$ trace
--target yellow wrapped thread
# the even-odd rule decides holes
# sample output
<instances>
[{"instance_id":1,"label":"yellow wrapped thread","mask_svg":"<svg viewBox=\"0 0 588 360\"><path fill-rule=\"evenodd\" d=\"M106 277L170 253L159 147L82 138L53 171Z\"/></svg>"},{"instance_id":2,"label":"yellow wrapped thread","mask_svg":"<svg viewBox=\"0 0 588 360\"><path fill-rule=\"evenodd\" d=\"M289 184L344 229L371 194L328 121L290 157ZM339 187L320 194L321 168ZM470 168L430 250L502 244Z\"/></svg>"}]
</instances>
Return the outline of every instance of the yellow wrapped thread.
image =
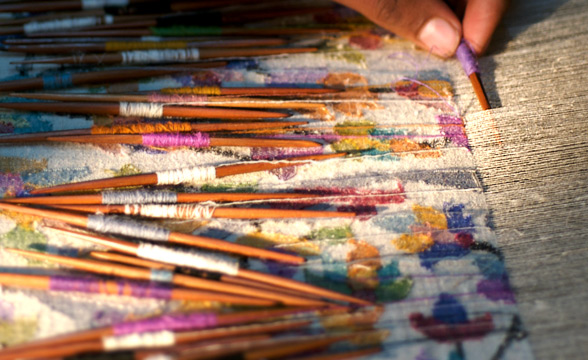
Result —
<instances>
[{"instance_id":1,"label":"yellow wrapped thread","mask_svg":"<svg viewBox=\"0 0 588 360\"><path fill-rule=\"evenodd\" d=\"M161 49L182 49L187 48L187 41L173 41L151 42L129 41L130 42L116 41L105 42L105 51L110 52L119 51L138 50Z\"/></svg>"},{"instance_id":2,"label":"yellow wrapped thread","mask_svg":"<svg viewBox=\"0 0 588 360\"><path fill-rule=\"evenodd\" d=\"M196 95L211 95L216 96L221 95L221 91L220 87L204 86L206 87L193 87L171 88L165 88L161 90L162 93L167 94L173 94Z\"/></svg>"},{"instance_id":3,"label":"yellow wrapped thread","mask_svg":"<svg viewBox=\"0 0 588 360\"><path fill-rule=\"evenodd\" d=\"M155 133L178 132L188 132L192 130L190 123L176 122L168 122L163 124L158 123L156 124L135 124L127 125L105 126L93 126L90 132L95 135L116 134L136 134Z\"/></svg>"}]
</instances>

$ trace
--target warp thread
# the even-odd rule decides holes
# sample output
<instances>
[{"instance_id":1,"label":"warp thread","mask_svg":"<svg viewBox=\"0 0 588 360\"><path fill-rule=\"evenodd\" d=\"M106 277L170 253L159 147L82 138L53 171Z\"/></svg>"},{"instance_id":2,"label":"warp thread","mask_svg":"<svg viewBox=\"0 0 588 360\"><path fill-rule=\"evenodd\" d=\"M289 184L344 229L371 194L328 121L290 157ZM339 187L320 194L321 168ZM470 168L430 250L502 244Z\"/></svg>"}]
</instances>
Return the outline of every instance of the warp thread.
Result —
<instances>
[{"instance_id":1,"label":"warp thread","mask_svg":"<svg viewBox=\"0 0 588 360\"><path fill-rule=\"evenodd\" d=\"M128 220L122 220L118 218L101 215L88 215L87 228L94 231L102 233L115 234L132 237L145 239L155 241L168 241L170 232L169 230L150 224L146 224Z\"/></svg>"},{"instance_id":2,"label":"warp thread","mask_svg":"<svg viewBox=\"0 0 588 360\"><path fill-rule=\"evenodd\" d=\"M98 9L106 7L124 7L128 5L129 4L129 0L81 0L82 9L86 10L91 9Z\"/></svg>"},{"instance_id":3,"label":"warp thread","mask_svg":"<svg viewBox=\"0 0 588 360\"><path fill-rule=\"evenodd\" d=\"M210 271L230 275L238 275L239 263L234 259L225 255L205 252L195 250L187 251L182 251L155 245L146 243L141 243L137 250L137 256L143 258L162 262L179 266L184 266L200 270Z\"/></svg>"},{"instance_id":4,"label":"warp thread","mask_svg":"<svg viewBox=\"0 0 588 360\"><path fill-rule=\"evenodd\" d=\"M102 338L102 346L105 351L115 351L129 349L170 346L175 345L175 336L173 332L169 331L161 331L155 332L138 334L138 333L120 336L107 336Z\"/></svg>"},{"instance_id":5,"label":"warp thread","mask_svg":"<svg viewBox=\"0 0 588 360\"><path fill-rule=\"evenodd\" d=\"M461 64L467 76L469 76L474 73L479 73L479 70L477 58L475 52L469 43L463 38L456 51L456 57Z\"/></svg>"},{"instance_id":6,"label":"warp thread","mask_svg":"<svg viewBox=\"0 0 588 360\"><path fill-rule=\"evenodd\" d=\"M167 185L190 184L198 184L216 179L216 171L215 167L209 166L205 166L199 167L186 168L156 172L158 185Z\"/></svg>"},{"instance_id":7,"label":"warp thread","mask_svg":"<svg viewBox=\"0 0 588 360\"><path fill-rule=\"evenodd\" d=\"M145 50L125 51L120 53L122 57L122 64L152 63L173 62L185 62L196 61L200 59L198 48L189 48L187 49L159 49Z\"/></svg>"},{"instance_id":8,"label":"warp thread","mask_svg":"<svg viewBox=\"0 0 588 360\"><path fill-rule=\"evenodd\" d=\"M170 27L155 27L149 28L154 35L159 36L167 37L172 36L176 37L189 36L218 36L223 35L223 31L221 27L206 27L184 26L174 26Z\"/></svg>"},{"instance_id":9,"label":"warp thread","mask_svg":"<svg viewBox=\"0 0 588 360\"><path fill-rule=\"evenodd\" d=\"M165 123L142 123L125 125L103 126L93 126L91 129L91 134L95 135L114 134L144 134L148 133L185 132L192 131L192 125L187 122L167 122Z\"/></svg>"},{"instance_id":10,"label":"warp thread","mask_svg":"<svg viewBox=\"0 0 588 360\"><path fill-rule=\"evenodd\" d=\"M119 115L123 117L138 117L157 118L163 116L163 104L151 103L125 102L120 102L119 107Z\"/></svg>"},{"instance_id":11,"label":"warp thread","mask_svg":"<svg viewBox=\"0 0 588 360\"><path fill-rule=\"evenodd\" d=\"M161 90L162 93L167 94L171 94L194 95L198 95L217 96L221 95L221 88L213 86L205 86L201 87L192 87L170 88L165 88Z\"/></svg>"},{"instance_id":12,"label":"warp thread","mask_svg":"<svg viewBox=\"0 0 588 360\"><path fill-rule=\"evenodd\" d=\"M178 200L177 193L169 191L160 191L138 190L130 190L126 191L104 191L102 194L102 204L143 204L154 203L158 204L165 203L176 203Z\"/></svg>"},{"instance_id":13,"label":"warp thread","mask_svg":"<svg viewBox=\"0 0 588 360\"><path fill-rule=\"evenodd\" d=\"M201 329L215 327L218 323L216 314L212 313L194 313L190 314L170 314L148 319L120 323L113 326L113 335L122 335L147 332L168 330L179 331L184 330Z\"/></svg>"},{"instance_id":14,"label":"warp thread","mask_svg":"<svg viewBox=\"0 0 588 360\"><path fill-rule=\"evenodd\" d=\"M104 24L112 24L114 20L113 16L109 15L99 16L71 18L43 21L34 21L27 23L23 26L23 31L28 34L43 32L49 32L79 28L89 27Z\"/></svg>"},{"instance_id":15,"label":"warp thread","mask_svg":"<svg viewBox=\"0 0 588 360\"><path fill-rule=\"evenodd\" d=\"M132 204L125 205L124 213L127 215L138 215L146 217L159 218L169 218L192 219L210 219L213 215L215 207L190 204L176 205L156 205L150 204L146 205Z\"/></svg>"},{"instance_id":16,"label":"warp thread","mask_svg":"<svg viewBox=\"0 0 588 360\"><path fill-rule=\"evenodd\" d=\"M210 146L210 137L205 133L199 133L188 134L174 133L176 134L162 133L142 134L142 143L144 146L163 147L180 147L185 146L198 148Z\"/></svg>"},{"instance_id":17,"label":"warp thread","mask_svg":"<svg viewBox=\"0 0 588 360\"><path fill-rule=\"evenodd\" d=\"M164 94L155 93L148 95L148 102L164 103L187 103L204 105L208 103L208 100L206 96L193 95L189 94L184 95L180 94Z\"/></svg>"},{"instance_id":18,"label":"warp thread","mask_svg":"<svg viewBox=\"0 0 588 360\"><path fill-rule=\"evenodd\" d=\"M160 49L182 49L186 48L188 43L185 41L143 41L145 42L137 41L130 41L126 42L122 41L110 41L105 43L105 50L108 52L120 51L137 50Z\"/></svg>"},{"instance_id":19,"label":"warp thread","mask_svg":"<svg viewBox=\"0 0 588 360\"><path fill-rule=\"evenodd\" d=\"M171 299L172 288L149 282L141 282L126 280L103 280L98 278L86 277L56 276L50 276L49 289L56 291L70 291L90 293L96 293L143 298Z\"/></svg>"},{"instance_id":20,"label":"warp thread","mask_svg":"<svg viewBox=\"0 0 588 360\"><path fill-rule=\"evenodd\" d=\"M55 75L47 75L42 77L43 84L43 88L47 90L60 89L74 86L73 85L73 78L71 73L67 72L61 74Z\"/></svg>"}]
</instances>

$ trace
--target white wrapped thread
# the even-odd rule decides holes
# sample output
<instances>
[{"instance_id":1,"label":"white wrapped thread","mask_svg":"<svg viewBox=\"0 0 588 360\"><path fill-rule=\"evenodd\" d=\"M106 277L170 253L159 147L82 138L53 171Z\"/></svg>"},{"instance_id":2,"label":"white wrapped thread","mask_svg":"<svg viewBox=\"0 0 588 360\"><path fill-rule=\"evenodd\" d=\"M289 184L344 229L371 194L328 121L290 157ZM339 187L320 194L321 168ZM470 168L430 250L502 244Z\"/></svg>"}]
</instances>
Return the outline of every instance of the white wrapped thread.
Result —
<instances>
[{"instance_id":1,"label":"white wrapped thread","mask_svg":"<svg viewBox=\"0 0 588 360\"><path fill-rule=\"evenodd\" d=\"M177 193L169 191L157 191L135 190L131 190L127 191L104 191L102 194L102 204L149 204L153 203L157 204L172 203L177 203L178 198Z\"/></svg>"},{"instance_id":2,"label":"white wrapped thread","mask_svg":"<svg viewBox=\"0 0 588 360\"><path fill-rule=\"evenodd\" d=\"M239 266L237 261L230 257L220 254L209 253L198 251L181 251L147 243L141 243L137 250L137 256L143 258L162 262L179 266L184 266L201 270L211 271L234 276L238 274Z\"/></svg>"},{"instance_id":3,"label":"white wrapped thread","mask_svg":"<svg viewBox=\"0 0 588 360\"><path fill-rule=\"evenodd\" d=\"M169 218L192 219L210 219L214 212L214 207L210 206L194 205L190 204L182 205L161 205L149 204L145 205L131 204L126 204L124 211L126 215L138 215L146 217L159 218Z\"/></svg>"},{"instance_id":4,"label":"white wrapped thread","mask_svg":"<svg viewBox=\"0 0 588 360\"><path fill-rule=\"evenodd\" d=\"M118 218L101 215L88 215L87 228L96 232L114 234L156 241L168 241L170 232L169 230L152 225L128 220L122 220Z\"/></svg>"},{"instance_id":5,"label":"white wrapped thread","mask_svg":"<svg viewBox=\"0 0 588 360\"><path fill-rule=\"evenodd\" d=\"M120 102L119 107L119 115L125 117L137 117L158 118L163 116L163 104L155 103L126 102Z\"/></svg>"},{"instance_id":6,"label":"white wrapped thread","mask_svg":"<svg viewBox=\"0 0 588 360\"><path fill-rule=\"evenodd\" d=\"M186 49L159 49L143 50L127 51L121 52L122 60L122 64L135 64L154 63L171 62L175 63L195 61L199 60L199 50L196 48L188 48Z\"/></svg>"},{"instance_id":7,"label":"white wrapped thread","mask_svg":"<svg viewBox=\"0 0 588 360\"><path fill-rule=\"evenodd\" d=\"M150 281L169 283L173 282L174 273L171 271L163 269L151 269L150 272Z\"/></svg>"},{"instance_id":8,"label":"white wrapped thread","mask_svg":"<svg viewBox=\"0 0 588 360\"><path fill-rule=\"evenodd\" d=\"M128 5L129 4L129 0L81 0L81 4L83 9L85 10L92 9L98 9L103 8L107 6L114 7L124 7Z\"/></svg>"},{"instance_id":9,"label":"white wrapped thread","mask_svg":"<svg viewBox=\"0 0 588 360\"><path fill-rule=\"evenodd\" d=\"M167 185L190 184L198 184L216 179L216 168L212 167L201 167L185 168L181 169L156 172L158 185Z\"/></svg>"},{"instance_id":10,"label":"white wrapped thread","mask_svg":"<svg viewBox=\"0 0 588 360\"><path fill-rule=\"evenodd\" d=\"M45 21L35 21L27 23L23 27L25 34L29 34L43 32L50 32L64 30L87 27L103 24L113 24L113 18L110 14L104 16L98 16L75 18L60 19Z\"/></svg>"},{"instance_id":11,"label":"white wrapped thread","mask_svg":"<svg viewBox=\"0 0 588 360\"><path fill-rule=\"evenodd\" d=\"M156 332L138 333L119 336L106 336L102 338L102 343L104 351L114 351L131 349L155 347L162 347L175 345L175 336L173 332L169 331L160 331Z\"/></svg>"}]
</instances>

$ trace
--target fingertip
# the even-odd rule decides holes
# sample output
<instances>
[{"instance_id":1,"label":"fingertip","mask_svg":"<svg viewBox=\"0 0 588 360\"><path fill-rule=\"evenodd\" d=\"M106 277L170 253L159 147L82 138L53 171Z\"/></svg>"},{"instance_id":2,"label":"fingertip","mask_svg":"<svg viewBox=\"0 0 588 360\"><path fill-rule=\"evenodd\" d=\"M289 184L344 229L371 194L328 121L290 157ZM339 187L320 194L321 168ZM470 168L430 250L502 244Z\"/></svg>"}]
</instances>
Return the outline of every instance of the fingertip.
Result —
<instances>
[{"instance_id":1,"label":"fingertip","mask_svg":"<svg viewBox=\"0 0 588 360\"><path fill-rule=\"evenodd\" d=\"M477 55L484 53L488 47L493 34L507 8L508 0L471 0L466 9L463 21L463 35Z\"/></svg>"},{"instance_id":2,"label":"fingertip","mask_svg":"<svg viewBox=\"0 0 588 360\"><path fill-rule=\"evenodd\" d=\"M434 54L446 58L452 56L455 52L459 44L461 37L461 28L455 26L445 19L438 17L434 17L425 22L425 23L418 32L417 39L423 46Z\"/></svg>"}]
</instances>

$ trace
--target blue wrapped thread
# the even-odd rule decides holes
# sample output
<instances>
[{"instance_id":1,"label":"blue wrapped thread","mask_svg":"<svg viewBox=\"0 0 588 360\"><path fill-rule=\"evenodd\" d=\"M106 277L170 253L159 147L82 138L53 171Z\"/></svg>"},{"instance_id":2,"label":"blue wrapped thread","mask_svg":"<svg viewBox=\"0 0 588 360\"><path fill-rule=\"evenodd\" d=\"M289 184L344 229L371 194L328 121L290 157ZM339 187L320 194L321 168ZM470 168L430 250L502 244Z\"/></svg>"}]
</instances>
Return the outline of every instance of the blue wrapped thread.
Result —
<instances>
[{"instance_id":1,"label":"blue wrapped thread","mask_svg":"<svg viewBox=\"0 0 588 360\"><path fill-rule=\"evenodd\" d=\"M71 73L63 73L58 75L48 75L42 77L43 83L43 88L47 90L60 89L74 86L73 85L73 79Z\"/></svg>"}]
</instances>

